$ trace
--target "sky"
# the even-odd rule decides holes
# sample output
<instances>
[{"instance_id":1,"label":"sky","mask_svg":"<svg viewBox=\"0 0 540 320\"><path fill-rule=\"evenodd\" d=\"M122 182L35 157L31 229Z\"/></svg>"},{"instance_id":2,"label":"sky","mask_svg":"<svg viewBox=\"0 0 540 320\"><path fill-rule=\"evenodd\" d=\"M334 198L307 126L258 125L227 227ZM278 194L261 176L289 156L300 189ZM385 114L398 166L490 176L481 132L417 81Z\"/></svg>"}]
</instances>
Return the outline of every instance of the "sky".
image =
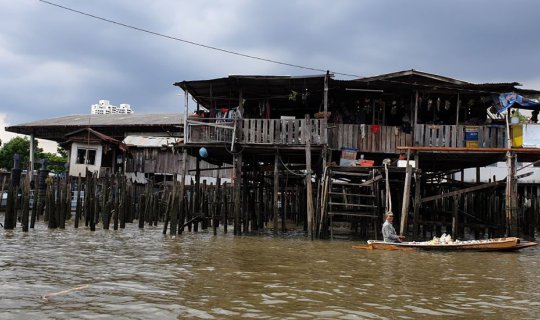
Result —
<instances>
[{"instance_id":1,"label":"sky","mask_svg":"<svg viewBox=\"0 0 540 320\"><path fill-rule=\"evenodd\" d=\"M537 17L540 10L540 1L530 0L503 1L499 0L228 0L50 0L50 2L106 19L176 38L239 53L306 67L362 77L414 69L478 83L517 81L527 88L540 90L540 28ZM286 75L313 75L321 72L272 63L221 52L135 30L62 9L38 0L0 0L0 134L4 143L12 137L2 130L6 126L72 114L89 114L91 105L104 98L114 105L128 103L136 113L167 112L183 112L184 99L181 90L172 84L179 81L218 78L233 74ZM340 79L352 79L346 76L335 75Z\"/></svg>"}]
</instances>

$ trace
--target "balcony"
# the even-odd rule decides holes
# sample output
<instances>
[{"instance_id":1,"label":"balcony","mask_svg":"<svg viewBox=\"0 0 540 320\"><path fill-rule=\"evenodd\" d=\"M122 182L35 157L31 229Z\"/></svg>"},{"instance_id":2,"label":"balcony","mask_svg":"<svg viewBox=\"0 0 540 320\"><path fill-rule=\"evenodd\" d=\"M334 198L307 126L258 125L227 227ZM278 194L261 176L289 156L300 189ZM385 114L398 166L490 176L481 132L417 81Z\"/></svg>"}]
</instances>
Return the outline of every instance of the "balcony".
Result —
<instances>
[{"instance_id":1,"label":"balcony","mask_svg":"<svg viewBox=\"0 0 540 320\"><path fill-rule=\"evenodd\" d=\"M317 119L243 119L237 120L211 119L205 118L196 120L188 120L186 143L201 144L210 144L231 143L234 137L236 143L247 145L279 145L292 146L305 145L308 137L307 132L311 138L310 143L313 145L321 145L326 144L327 140L326 133L324 129L326 121Z\"/></svg>"}]
</instances>

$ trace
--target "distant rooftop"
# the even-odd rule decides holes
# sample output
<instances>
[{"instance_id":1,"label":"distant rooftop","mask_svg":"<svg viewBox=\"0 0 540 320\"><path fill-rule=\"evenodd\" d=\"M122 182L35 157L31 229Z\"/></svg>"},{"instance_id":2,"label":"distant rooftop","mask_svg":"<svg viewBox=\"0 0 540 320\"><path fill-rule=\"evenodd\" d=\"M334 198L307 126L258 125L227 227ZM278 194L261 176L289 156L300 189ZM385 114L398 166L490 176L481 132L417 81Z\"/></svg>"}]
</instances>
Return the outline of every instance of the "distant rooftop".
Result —
<instances>
[{"instance_id":1,"label":"distant rooftop","mask_svg":"<svg viewBox=\"0 0 540 320\"><path fill-rule=\"evenodd\" d=\"M85 127L90 127L95 130L113 137L122 141L127 132L176 132L180 131L183 124L183 117L182 113L152 113L150 114L132 113L130 114L103 114L70 115L61 117L39 120L31 122L14 125L5 128L6 131L27 135L34 134L36 138L41 138L59 142L64 141L64 136L69 133Z\"/></svg>"}]
</instances>

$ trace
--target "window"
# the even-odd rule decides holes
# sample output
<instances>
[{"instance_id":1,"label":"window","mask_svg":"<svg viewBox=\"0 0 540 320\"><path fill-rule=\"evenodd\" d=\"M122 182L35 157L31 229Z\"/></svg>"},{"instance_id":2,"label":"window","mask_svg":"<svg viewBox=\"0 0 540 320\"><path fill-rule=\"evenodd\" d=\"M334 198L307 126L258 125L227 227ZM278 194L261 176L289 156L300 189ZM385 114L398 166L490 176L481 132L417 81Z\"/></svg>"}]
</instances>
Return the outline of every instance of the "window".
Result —
<instances>
[{"instance_id":1,"label":"window","mask_svg":"<svg viewBox=\"0 0 540 320\"><path fill-rule=\"evenodd\" d=\"M95 164L96 156L96 150L94 149L88 149L78 148L77 150L77 154L76 163L79 164L84 164L93 165Z\"/></svg>"}]
</instances>

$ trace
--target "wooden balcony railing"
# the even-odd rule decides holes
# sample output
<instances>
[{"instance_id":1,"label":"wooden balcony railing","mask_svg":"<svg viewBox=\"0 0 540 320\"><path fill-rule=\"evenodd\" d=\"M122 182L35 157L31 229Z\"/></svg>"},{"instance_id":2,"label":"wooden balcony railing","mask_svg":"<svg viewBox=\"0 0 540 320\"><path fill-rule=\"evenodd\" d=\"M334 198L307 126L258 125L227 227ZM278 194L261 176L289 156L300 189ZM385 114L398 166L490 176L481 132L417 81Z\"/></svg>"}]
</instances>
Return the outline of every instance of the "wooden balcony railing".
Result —
<instances>
[{"instance_id":1,"label":"wooden balcony railing","mask_svg":"<svg viewBox=\"0 0 540 320\"><path fill-rule=\"evenodd\" d=\"M302 145L306 143L308 123L310 125L311 145L317 145L326 144L327 140L326 133L324 129L325 120L313 119L241 119L236 122L232 120L223 121L223 119L204 119L204 122L200 120L188 120L188 128L187 143L231 143L234 135L235 139L235 143L246 144L289 145Z\"/></svg>"},{"instance_id":2,"label":"wooden balcony railing","mask_svg":"<svg viewBox=\"0 0 540 320\"><path fill-rule=\"evenodd\" d=\"M369 152L392 153L401 153L396 147L403 146L446 147L468 147L491 148L505 148L507 144L506 137L506 131L504 126L491 126L439 125L419 124L414 127L414 132L410 133L403 132L400 127L388 126L361 125L347 124L329 124L329 147L333 149L350 148L355 148L360 151Z\"/></svg>"},{"instance_id":3,"label":"wooden balcony railing","mask_svg":"<svg viewBox=\"0 0 540 320\"><path fill-rule=\"evenodd\" d=\"M491 148L505 148L507 144L506 135L506 130L504 126L487 126L445 125L439 125L419 124L415 126L414 135L414 146L447 147L468 147Z\"/></svg>"},{"instance_id":4,"label":"wooden balcony railing","mask_svg":"<svg viewBox=\"0 0 540 320\"><path fill-rule=\"evenodd\" d=\"M369 152L392 153L399 153L396 147L403 146L408 146L412 145L412 134L404 132L399 127L391 126L367 125L343 124L329 124L329 147L333 149L350 148L355 148L360 151Z\"/></svg>"},{"instance_id":5,"label":"wooden balcony railing","mask_svg":"<svg viewBox=\"0 0 540 320\"><path fill-rule=\"evenodd\" d=\"M505 148L507 143L506 138L506 131L504 126L489 126L441 125L419 124L415 126L411 132L404 132L401 127L391 126L344 124L328 124L328 137L325 130L325 120L313 119L241 119L236 121L219 119L206 119L202 120L188 120L187 138L186 143L231 143L234 135L235 143L260 145L304 145L306 141L307 125L310 124L311 145L318 145L328 144L331 149L356 148L360 151L384 153L401 153L397 148L403 146Z\"/></svg>"}]
</instances>

